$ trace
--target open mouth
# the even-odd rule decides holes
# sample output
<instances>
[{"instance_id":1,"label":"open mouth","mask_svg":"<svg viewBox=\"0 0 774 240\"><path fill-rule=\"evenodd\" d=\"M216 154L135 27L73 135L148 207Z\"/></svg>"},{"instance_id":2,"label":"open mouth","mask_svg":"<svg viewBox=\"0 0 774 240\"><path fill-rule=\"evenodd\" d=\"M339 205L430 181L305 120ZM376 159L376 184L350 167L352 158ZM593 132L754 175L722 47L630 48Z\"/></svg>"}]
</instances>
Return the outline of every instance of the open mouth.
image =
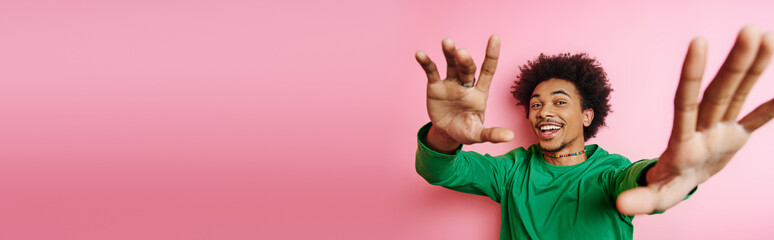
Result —
<instances>
[{"instance_id":1,"label":"open mouth","mask_svg":"<svg viewBox=\"0 0 774 240\"><path fill-rule=\"evenodd\" d=\"M552 138L557 135L558 132L562 129L563 125L555 123L547 122L545 123L540 123L537 128L540 136L541 138L548 139Z\"/></svg>"}]
</instances>

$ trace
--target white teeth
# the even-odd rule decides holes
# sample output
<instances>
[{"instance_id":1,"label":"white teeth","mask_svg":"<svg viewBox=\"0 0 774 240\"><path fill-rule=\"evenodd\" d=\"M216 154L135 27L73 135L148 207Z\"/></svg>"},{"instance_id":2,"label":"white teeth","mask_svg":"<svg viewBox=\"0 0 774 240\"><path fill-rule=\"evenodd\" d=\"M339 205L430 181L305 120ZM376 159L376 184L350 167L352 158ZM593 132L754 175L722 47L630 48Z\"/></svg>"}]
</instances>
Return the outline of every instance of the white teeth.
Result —
<instances>
[{"instance_id":1,"label":"white teeth","mask_svg":"<svg viewBox=\"0 0 774 240\"><path fill-rule=\"evenodd\" d=\"M553 125L545 125L541 127L540 128L541 131L553 130L557 130L561 128L561 127Z\"/></svg>"}]
</instances>

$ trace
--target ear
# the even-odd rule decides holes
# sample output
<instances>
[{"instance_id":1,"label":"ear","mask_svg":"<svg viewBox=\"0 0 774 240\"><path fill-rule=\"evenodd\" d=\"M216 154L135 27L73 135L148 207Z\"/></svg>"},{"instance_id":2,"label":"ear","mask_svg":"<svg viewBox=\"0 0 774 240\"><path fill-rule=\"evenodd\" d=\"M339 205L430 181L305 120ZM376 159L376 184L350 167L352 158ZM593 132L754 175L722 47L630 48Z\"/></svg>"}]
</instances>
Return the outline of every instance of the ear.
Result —
<instances>
[{"instance_id":1,"label":"ear","mask_svg":"<svg viewBox=\"0 0 774 240\"><path fill-rule=\"evenodd\" d=\"M582 115L583 113L583 121L584 127L588 127L592 122L594 118L594 112L592 108L588 108L588 109L583 110Z\"/></svg>"}]
</instances>

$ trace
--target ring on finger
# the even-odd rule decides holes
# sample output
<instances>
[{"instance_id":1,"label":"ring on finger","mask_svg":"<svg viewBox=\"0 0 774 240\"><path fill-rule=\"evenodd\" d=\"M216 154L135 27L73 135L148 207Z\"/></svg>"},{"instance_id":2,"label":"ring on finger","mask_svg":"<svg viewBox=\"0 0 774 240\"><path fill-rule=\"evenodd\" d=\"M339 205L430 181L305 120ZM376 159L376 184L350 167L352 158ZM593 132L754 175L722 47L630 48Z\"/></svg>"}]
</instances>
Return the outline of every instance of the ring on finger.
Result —
<instances>
[{"instance_id":1,"label":"ring on finger","mask_svg":"<svg viewBox=\"0 0 774 240\"><path fill-rule=\"evenodd\" d=\"M467 83L460 80L461 81L459 81L462 86L467 87L473 87L475 80L475 79L474 77L473 81Z\"/></svg>"}]
</instances>

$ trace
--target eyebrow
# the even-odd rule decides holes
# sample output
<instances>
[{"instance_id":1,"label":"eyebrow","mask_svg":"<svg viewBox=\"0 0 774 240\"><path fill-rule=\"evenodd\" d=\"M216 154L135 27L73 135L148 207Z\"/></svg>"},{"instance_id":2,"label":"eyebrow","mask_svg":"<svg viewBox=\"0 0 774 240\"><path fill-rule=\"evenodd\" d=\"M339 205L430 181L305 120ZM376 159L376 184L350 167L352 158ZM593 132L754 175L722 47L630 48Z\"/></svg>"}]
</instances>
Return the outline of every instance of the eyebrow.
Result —
<instances>
[{"instance_id":1,"label":"eyebrow","mask_svg":"<svg viewBox=\"0 0 774 240\"><path fill-rule=\"evenodd\" d=\"M562 94L567 95L565 96L569 97L571 96L562 90L557 90L559 91L555 91L551 93L551 95ZM531 98L540 97L540 95L538 94L533 94L531 97Z\"/></svg>"}]
</instances>

